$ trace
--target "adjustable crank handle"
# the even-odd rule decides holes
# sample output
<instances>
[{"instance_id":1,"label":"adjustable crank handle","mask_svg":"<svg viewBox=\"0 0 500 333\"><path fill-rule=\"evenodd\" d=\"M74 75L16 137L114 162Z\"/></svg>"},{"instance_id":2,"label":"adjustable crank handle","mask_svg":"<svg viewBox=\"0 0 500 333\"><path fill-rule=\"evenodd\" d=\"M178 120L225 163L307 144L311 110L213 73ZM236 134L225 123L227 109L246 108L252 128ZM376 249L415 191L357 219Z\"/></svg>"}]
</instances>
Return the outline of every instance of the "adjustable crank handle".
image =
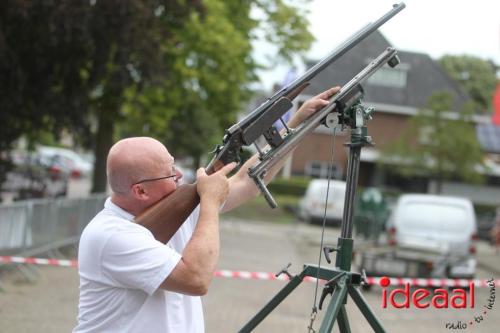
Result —
<instances>
[{"instance_id":1,"label":"adjustable crank handle","mask_svg":"<svg viewBox=\"0 0 500 333\"><path fill-rule=\"evenodd\" d=\"M320 298L319 305L319 310L322 310L323 303L325 299L328 294L332 294L334 290L334 288L332 284L328 284L330 285L326 285L323 289L322 294Z\"/></svg>"},{"instance_id":2,"label":"adjustable crank handle","mask_svg":"<svg viewBox=\"0 0 500 333\"><path fill-rule=\"evenodd\" d=\"M326 246L322 248L324 249L323 250L325 258L329 265L330 263L331 265L331 259L329 254L336 251L339 251L339 248L329 247L330 246Z\"/></svg>"}]
</instances>

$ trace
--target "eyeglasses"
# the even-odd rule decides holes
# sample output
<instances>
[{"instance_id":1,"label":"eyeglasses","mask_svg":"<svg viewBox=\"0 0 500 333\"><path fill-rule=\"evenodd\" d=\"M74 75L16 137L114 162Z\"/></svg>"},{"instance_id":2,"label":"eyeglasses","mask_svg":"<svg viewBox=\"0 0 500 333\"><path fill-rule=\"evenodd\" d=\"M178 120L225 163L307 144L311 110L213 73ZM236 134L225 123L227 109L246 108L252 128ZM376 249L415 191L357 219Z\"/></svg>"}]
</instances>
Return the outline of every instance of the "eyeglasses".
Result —
<instances>
[{"instance_id":1,"label":"eyeglasses","mask_svg":"<svg viewBox=\"0 0 500 333\"><path fill-rule=\"evenodd\" d=\"M177 171L174 164L174 166L172 166L172 175L160 177L154 178L149 178L141 180L132 184L135 185L140 184L146 182L161 180L165 179L174 178L175 181L177 181L178 177Z\"/></svg>"}]
</instances>

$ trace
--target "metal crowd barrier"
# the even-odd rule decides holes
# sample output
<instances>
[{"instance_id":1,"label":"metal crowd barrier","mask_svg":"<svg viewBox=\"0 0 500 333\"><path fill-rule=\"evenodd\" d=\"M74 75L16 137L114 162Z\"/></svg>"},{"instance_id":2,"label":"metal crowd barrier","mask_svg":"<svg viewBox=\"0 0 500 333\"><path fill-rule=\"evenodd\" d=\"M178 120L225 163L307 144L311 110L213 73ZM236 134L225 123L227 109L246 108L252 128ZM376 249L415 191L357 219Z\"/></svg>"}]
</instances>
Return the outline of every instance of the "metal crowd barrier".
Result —
<instances>
[{"instance_id":1,"label":"metal crowd barrier","mask_svg":"<svg viewBox=\"0 0 500 333\"><path fill-rule=\"evenodd\" d=\"M105 193L92 195L86 198L70 199L66 198L56 199L43 199L29 200L0 205L0 256L15 255L27 256L42 254L68 245L77 244L78 240L83 229L96 213L102 210L106 197Z\"/></svg>"}]
</instances>

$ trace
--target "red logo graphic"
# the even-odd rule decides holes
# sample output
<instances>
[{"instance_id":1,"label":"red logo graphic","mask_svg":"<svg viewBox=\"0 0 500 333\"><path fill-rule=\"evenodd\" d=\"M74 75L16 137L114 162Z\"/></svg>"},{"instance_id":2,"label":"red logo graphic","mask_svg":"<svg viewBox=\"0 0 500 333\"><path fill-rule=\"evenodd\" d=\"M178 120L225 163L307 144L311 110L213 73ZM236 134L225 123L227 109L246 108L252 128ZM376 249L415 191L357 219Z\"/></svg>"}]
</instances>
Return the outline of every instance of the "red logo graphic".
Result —
<instances>
[{"instance_id":1,"label":"red logo graphic","mask_svg":"<svg viewBox=\"0 0 500 333\"><path fill-rule=\"evenodd\" d=\"M410 303L417 308L423 309L431 306L437 309L446 309L450 307L456 309L469 307L474 309L474 283L472 280L469 284L469 293L460 288L451 289L451 292L443 288L436 289L432 292L424 288L420 288L410 292L410 283L406 283L403 288L397 288L391 291L388 296L387 288L391 282L388 277L382 277L379 282L382 289L382 308L388 308L388 300L393 307L398 309L405 308L410 308ZM397 295L402 295L401 299L396 300ZM427 299L428 296L432 296L430 300Z\"/></svg>"}]
</instances>

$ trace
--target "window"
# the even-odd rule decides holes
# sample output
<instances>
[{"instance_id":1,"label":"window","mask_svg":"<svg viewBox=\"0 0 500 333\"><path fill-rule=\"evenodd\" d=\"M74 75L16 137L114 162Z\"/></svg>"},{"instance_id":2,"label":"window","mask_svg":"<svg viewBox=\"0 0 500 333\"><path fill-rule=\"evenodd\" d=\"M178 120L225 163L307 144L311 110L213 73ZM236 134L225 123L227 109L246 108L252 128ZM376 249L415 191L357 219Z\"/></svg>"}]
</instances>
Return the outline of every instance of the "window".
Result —
<instances>
[{"instance_id":1,"label":"window","mask_svg":"<svg viewBox=\"0 0 500 333\"><path fill-rule=\"evenodd\" d=\"M328 162L320 161L311 161L306 164L305 171L305 175L310 176L316 178L328 178L328 173L330 165ZM338 165L333 165L332 172L332 177L338 179L342 177L341 171Z\"/></svg>"},{"instance_id":2,"label":"window","mask_svg":"<svg viewBox=\"0 0 500 333\"><path fill-rule=\"evenodd\" d=\"M435 133L435 128L434 128L430 126L425 126L420 128L418 135L418 143L422 144L423 145L430 145L434 142L432 140Z\"/></svg>"},{"instance_id":3,"label":"window","mask_svg":"<svg viewBox=\"0 0 500 333\"><path fill-rule=\"evenodd\" d=\"M380 69L367 79L367 84L382 86L387 87L402 88L406 87L408 66L403 64L401 64L396 67L392 68L386 65Z\"/></svg>"}]
</instances>

